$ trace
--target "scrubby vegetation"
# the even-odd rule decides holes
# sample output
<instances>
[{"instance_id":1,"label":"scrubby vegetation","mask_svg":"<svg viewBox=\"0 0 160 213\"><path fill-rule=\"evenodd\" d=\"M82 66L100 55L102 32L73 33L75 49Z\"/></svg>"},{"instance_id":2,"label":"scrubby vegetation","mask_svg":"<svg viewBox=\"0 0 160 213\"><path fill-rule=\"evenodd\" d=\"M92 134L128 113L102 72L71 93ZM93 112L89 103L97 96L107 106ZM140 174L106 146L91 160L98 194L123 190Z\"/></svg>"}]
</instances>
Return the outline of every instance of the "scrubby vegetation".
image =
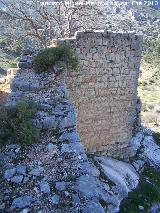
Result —
<instances>
[{"instance_id":1,"label":"scrubby vegetation","mask_svg":"<svg viewBox=\"0 0 160 213\"><path fill-rule=\"evenodd\" d=\"M160 127L160 117L159 113L156 108L160 105L160 94L159 96L160 90L160 39L154 39L156 40L150 39L144 39L142 60L141 69L142 73L140 78L139 81L138 93L141 99L142 103L142 114L141 112L142 118L142 123L149 127L153 127L156 132Z\"/></svg>"},{"instance_id":2,"label":"scrubby vegetation","mask_svg":"<svg viewBox=\"0 0 160 213\"><path fill-rule=\"evenodd\" d=\"M143 58L146 62L150 63L154 63L154 64L159 66L160 69L160 38L155 40L147 39L147 37L144 41L143 48Z\"/></svg>"},{"instance_id":3,"label":"scrubby vegetation","mask_svg":"<svg viewBox=\"0 0 160 213\"><path fill-rule=\"evenodd\" d=\"M138 187L133 192L129 193L129 195L127 199L123 201L123 202L120 209L120 213L133 213L144 212L148 212L148 211L152 205L152 204L160 201L160 179L159 172L155 171L156 170L150 167L147 167L142 174L140 183ZM143 209L144 207L144 210L140 210Z\"/></svg>"},{"instance_id":4,"label":"scrubby vegetation","mask_svg":"<svg viewBox=\"0 0 160 213\"><path fill-rule=\"evenodd\" d=\"M5 68L13 68L17 67L17 63L19 62L20 56L22 52L23 49L21 43L17 41L13 42L8 38L4 36L0 36L0 67Z\"/></svg>"},{"instance_id":5,"label":"scrubby vegetation","mask_svg":"<svg viewBox=\"0 0 160 213\"><path fill-rule=\"evenodd\" d=\"M47 48L38 53L34 60L34 67L35 71L39 73L44 71L48 71L51 68L57 63L61 61L65 62L68 68L74 69L77 67L78 61L77 57L76 57L72 48L68 46L64 45L58 45L57 47L49 48Z\"/></svg>"},{"instance_id":6,"label":"scrubby vegetation","mask_svg":"<svg viewBox=\"0 0 160 213\"><path fill-rule=\"evenodd\" d=\"M32 124L31 120L36 112L37 109L35 104L33 102L29 101L25 101L21 102L18 102L16 106L13 108L8 108L8 109L2 106L1 105L0 112L0 143L2 144L9 143L13 143L30 144L35 142L38 141L39 137L39 130L32 126Z\"/></svg>"}]
</instances>

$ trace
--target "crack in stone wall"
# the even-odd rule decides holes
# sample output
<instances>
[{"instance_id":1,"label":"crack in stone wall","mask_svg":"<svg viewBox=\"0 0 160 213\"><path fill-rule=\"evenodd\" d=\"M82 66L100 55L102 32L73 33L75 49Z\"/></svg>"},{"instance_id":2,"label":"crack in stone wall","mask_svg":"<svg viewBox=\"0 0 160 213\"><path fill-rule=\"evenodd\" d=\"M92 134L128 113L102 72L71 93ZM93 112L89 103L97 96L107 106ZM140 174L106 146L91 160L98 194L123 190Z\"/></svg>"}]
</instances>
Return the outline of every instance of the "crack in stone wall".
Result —
<instances>
[{"instance_id":1,"label":"crack in stone wall","mask_svg":"<svg viewBox=\"0 0 160 213\"><path fill-rule=\"evenodd\" d=\"M66 82L70 95L71 99L75 106L78 116L78 130L80 134L82 142L88 152L96 152L107 153L107 155L117 157L127 157L131 155L130 141L133 136L135 125L139 125L139 102L137 98L137 88L139 75L143 36L132 32L122 33L107 31L86 31L84 32L76 32L75 37L66 39L58 39L58 44L66 44L71 46L74 48L79 59L79 65L78 70L68 71L66 75Z\"/></svg>"}]
</instances>

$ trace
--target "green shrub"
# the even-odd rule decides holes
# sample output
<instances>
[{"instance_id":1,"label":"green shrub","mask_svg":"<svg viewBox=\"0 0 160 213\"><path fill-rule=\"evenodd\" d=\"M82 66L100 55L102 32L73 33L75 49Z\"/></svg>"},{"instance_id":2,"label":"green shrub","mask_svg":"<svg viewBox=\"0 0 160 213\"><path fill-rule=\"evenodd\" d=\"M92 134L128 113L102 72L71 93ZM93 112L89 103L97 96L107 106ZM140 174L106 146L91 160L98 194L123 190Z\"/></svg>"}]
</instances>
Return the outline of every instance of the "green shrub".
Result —
<instances>
[{"instance_id":1,"label":"green shrub","mask_svg":"<svg viewBox=\"0 0 160 213\"><path fill-rule=\"evenodd\" d=\"M157 143L160 144L160 130L159 132L155 132L153 135L154 138Z\"/></svg>"},{"instance_id":2,"label":"green shrub","mask_svg":"<svg viewBox=\"0 0 160 213\"><path fill-rule=\"evenodd\" d=\"M146 86L147 84L147 82L145 81L140 80L142 81L140 81L139 79L138 86Z\"/></svg>"},{"instance_id":3,"label":"green shrub","mask_svg":"<svg viewBox=\"0 0 160 213\"><path fill-rule=\"evenodd\" d=\"M34 70L39 73L44 72L42 71L47 71L51 68L56 64L61 61L65 62L68 68L74 69L76 68L78 64L78 60L74 53L73 49L71 47L64 45L59 45L59 46L51 48L47 48L38 53L37 55L34 59Z\"/></svg>"},{"instance_id":4,"label":"green shrub","mask_svg":"<svg viewBox=\"0 0 160 213\"><path fill-rule=\"evenodd\" d=\"M17 41L12 47L12 49L11 49L13 53L18 54L16 55L20 55L22 52L23 48L19 42Z\"/></svg>"},{"instance_id":5,"label":"green shrub","mask_svg":"<svg viewBox=\"0 0 160 213\"><path fill-rule=\"evenodd\" d=\"M20 57L18 57L16 58L10 61L12 62L8 63L8 67L11 68L17 68L17 65L20 59Z\"/></svg>"},{"instance_id":6,"label":"green shrub","mask_svg":"<svg viewBox=\"0 0 160 213\"><path fill-rule=\"evenodd\" d=\"M149 208L154 204L152 203L156 203L160 201L160 177L159 172L155 170L155 169L147 166L140 177L140 182L137 188L133 191L129 193L127 198L126 199L122 201L120 208L120 213L131 213L148 212ZM143 206L145 210L141 211L139 210L139 206Z\"/></svg>"},{"instance_id":7,"label":"green shrub","mask_svg":"<svg viewBox=\"0 0 160 213\"><path fill-rule=\"evenodd\" d=\"M32 122L31 120L37 110L36 105L32 102L30 101L24 102L25 101L17 103L17 104L14 108L10 109L6 109L3 107L0 108L0 142L3 144L11 142L26 144L30 144L34 142L37 142L39 138L39 130L32 126Z\"/></svg>"}]
</instances>

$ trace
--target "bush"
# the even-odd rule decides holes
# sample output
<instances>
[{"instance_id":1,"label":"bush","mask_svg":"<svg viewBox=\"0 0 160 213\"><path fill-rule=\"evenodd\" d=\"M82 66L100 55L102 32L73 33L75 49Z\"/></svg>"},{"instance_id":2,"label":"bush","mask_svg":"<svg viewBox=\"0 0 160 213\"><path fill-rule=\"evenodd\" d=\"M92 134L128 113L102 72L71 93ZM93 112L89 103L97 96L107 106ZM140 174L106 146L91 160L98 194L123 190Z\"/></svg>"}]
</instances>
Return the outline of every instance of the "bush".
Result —
<instances>
[{"instance_id":1,"label":"bush","mask_svg":"<svg viewBox=\"0 0 160 213\"><path fill-rule=\"evenodd\" d=\"M16 58L10 61L12 62L8 63L8 67L11 68L17 68L17 65L20 59L20 57L18 57Z\"/></svg>"},{"instance_id":2,"label":"bush","mask_svg":"<svg viewBox=\"0 0 160 213\"><path fill-rule=\"evenodd\" d=\"M31 120L37 110L36 106L33 102L27 101L29 102L22 102L17 103L17 104L14 108L10 109L6 109L3 107L0 108L0 118L1 116L0 123L0 142L3 144L11 142L11 143L15 143L30 144L34 142L37 142L39 138L39 130L32 126L32 122Z\"/></svg>"},{"instance_id":3,"label":"bush","mask_svg":"<svg viewBox=\"0 0 160 213\"><path fill-rule=\"evenodd\" d=\"M154 138L157 143L160 144L160 130L159 132L155 132L153 135Z\"/></svg>"},{"instance_id":4,"label":"bush","mask_svg":"<svg viewBox=\"0 0 160 213\"><path fill-rule=\"evenodd\" d=\"M12 52L18 55L20 55L22 52L23 48L19 42L16 42L12 47Z\"/></svg>"},{"instance_id":5,"label":"bush","mask_svg":"<svg viewBox=\"0 0 160 213\"><path fill-rule=\"evenodd\" d=\"M78 64L78 60L74 53L73 49L71 47L64 45L59 45L59 46L51 48L47 48L38 53L36 57L34 59L34 70L39 73L44 72L42 71L47 71L51 68L57 63L61 61L65 62L68 68L74 69L76 68Z\"/></svg>"}]
</instances>

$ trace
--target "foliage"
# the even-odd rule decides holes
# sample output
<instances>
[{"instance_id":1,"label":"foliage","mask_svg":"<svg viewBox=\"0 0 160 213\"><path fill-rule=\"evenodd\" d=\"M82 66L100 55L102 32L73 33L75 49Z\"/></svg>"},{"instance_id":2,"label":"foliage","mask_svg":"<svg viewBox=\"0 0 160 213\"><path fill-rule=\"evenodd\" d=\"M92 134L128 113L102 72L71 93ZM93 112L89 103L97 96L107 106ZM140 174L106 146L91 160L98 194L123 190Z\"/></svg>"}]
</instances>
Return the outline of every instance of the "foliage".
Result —
<instances>
[{"instance_id":1,"label":"foliage","mask_svg":"<svg viewBox=\"0 0 160 213\"><path fill-rule=\"evenodd\" d=\"M39 130L32 126L31 120L36 111L36 106L33 102L29 101L25 101L21 102L18 102L16 106L13 108L9 108L7 109L3 107L0 108L0 118L1 116L0 123L0 141L2 144L10 142L13 142L25 144L30 144L37 141L39 137Z\"/></svg>"},{"instance_id":2,"label":"foliage","mask_svg":"<svg viewBox=\"0 0 160 213\"><path fill-rule=\"evenodd\" d=\"M20 59L20 57L18 57L16 58L10 61L12 62L8 63L8 67L11 68L16 68L18 63Z\"/></svg>"},{"instance_id":3,"label":"foliage","mask_svg":"<svg viewBox=\"0 0 160 213\"><path fill-rule=\"evenodd\" d=\"M20 55L22 52L23 48L21 44L19 44L21 43L17 41L14 45L13 43L12 49L11 49L13 53L18 54L16 55Z\"/></svg>"},{"instance_id":4,"label":"foliage","mask_svg":"<svg viewBox=\"0 0 160 213\"><path fill-rule=\"evenodd\" d=\"M139 80L138 82L138 86L146 86L147 84L147 82L142 80Z\"/></svg>"},{"instance_id":5,"label":"foliage","mask_svg":"<svg viewBox=\"0 0 160 213\"><path fill-rule=\"evenodd\" d=\"M36 57L34 59L34 67L35 71L39 73L44 71L48 71L51 68L57 63L61 61L65 62L67 66L67 67L72 69L76 68L78 64L78 60L74 53L73 49L71 47L64 45L58 45L57 47L49 48L47 48L38 53Z\"/></svg>"},{"instance_id":6,"label":"foliage","mask_svg":"<svg viewBox=\"0 0 160 213\"><path fill-rule=\"evenodd\" d=\"M5 47L7 43L7 39L3 36L0 36L0 47L3 48Z\"/></svg>"},{"instance_id":7,"label":"foliage","mask_svg":"<svg viewBox=\"0 0 160 213\"><path fill-rule=\"evenodd\" d=\"M157 143L160 144L160 130L159 132L155 132L153 135L154 138Z\"/></svg>"},{"instance_id":8,"label":"foliage","mask_svg":"<svg viewBox=\"0 0 160 213\"><path fill-rule=\"evenodd\" d=\"M143 206L144 208L144 212L148 212L147 210L150 208L153 203L158 202L159 202L160 198L160 179L159 172L156 171L152 168L146 168L143 173L141 178L139 186L132 192L130 192L128 198L125 200L123 202L120 208L120 213L128 213L142 212L139 210L139 206Z\"/></svg>"},{"instance_id":9,"label":"foliage","mask_svg":"<svg viewBox=\"0 0 160 213\"><path fill-rule=\"evenodd\" d=\"M160 67L160 39L155 40L145 39L143 45L143 58L146 62L153 63L156 65L158 65L159 69Z\"/></svg>"}]
</instances>

